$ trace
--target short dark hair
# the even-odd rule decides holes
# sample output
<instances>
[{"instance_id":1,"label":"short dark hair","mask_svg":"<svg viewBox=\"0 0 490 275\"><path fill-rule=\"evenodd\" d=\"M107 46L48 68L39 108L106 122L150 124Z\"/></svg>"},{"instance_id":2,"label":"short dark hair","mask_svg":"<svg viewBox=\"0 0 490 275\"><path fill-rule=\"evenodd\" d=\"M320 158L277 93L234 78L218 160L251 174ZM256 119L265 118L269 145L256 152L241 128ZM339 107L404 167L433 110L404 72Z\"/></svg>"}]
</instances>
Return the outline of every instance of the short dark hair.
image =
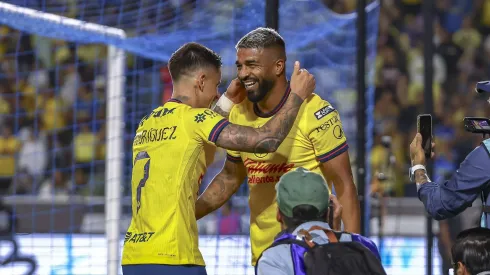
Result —
<instances>
[{"instance_id":1,"label":"short dark hair","mask_svg":"<svg viewBox=\"0 0 490 275\"><path fill-rule=\"evenodd\" d=\"M302 224L308 222L313 221L317 221L326 222L326 211L321 212L315 207L311 205L301 204L303 205L298 205L293 208L293 216L289 217L285 215L280 211L279 211L284 223L289 230L293 230Z\"/></svg>"},{"instance_id":2,"label":"short dark hair","mask_svg":"<svg viewBox=\"0 0 490 275\"><path fill-rule=\"evenodd\" d=\"M481 272L490 270L490 229L478 227L465 230L459 233L456 239L456 241L451 250L453 263L462 262L470 274L477 274Z\"/></svg>"},{"instance_id":3,"label":"short dark hair","mask_svg":"<svg viewBox=\"0 0 490 275\"><path fill-rule=\"evenodd\" d=\"M220 69L222 64L220 56L216 53L210 49L198 43L192 42L185 44L172 54L168 62L168 67L171 77L173 81L178 81L181 76L192 72L200 68L208 67L212 67L216 69Z\"/></svg>"},{"instance_id":4,"label":"short dark hair","mask_svg":"<svg viewBox=\"0 0 490 275\"><path fill-rule=\"evenodd\" d=\"M240 39L236 45L237 50L241 48L250 49L267 48L278 47L285 50L285 42L278 32L273 29L260 27L248 33Z\"/></svg>"}]
</instances>

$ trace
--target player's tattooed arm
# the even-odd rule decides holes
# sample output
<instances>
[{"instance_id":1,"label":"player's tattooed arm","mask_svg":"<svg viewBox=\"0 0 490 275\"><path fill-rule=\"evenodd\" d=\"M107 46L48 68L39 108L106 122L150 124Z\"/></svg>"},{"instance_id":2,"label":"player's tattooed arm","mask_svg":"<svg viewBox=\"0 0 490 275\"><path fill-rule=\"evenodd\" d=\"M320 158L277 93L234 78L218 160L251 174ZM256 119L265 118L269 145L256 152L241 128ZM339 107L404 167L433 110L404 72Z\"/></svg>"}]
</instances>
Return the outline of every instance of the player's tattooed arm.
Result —
<instances>
[{"instance_id":1,"label":"player's tattooed arm","mask_svg":"<svg viewBox=\"0 0 490 275\"><path fill-rule=\"evenodd\" d=\"M296 61L291 78L291 93L284 105L277 114L264 125L257 129L250 127L241 126L232 124L227 125L220 134L216 142L216 146L232 150L257 153L266 153L275 152L284 139L285 139L292 127L303 102L307 98L313 93L316 84L314 76L309 73L305 70L300 68L300 63Z\"/></svg>"},{"instance_id":2,"label":"player's tattooed arm","mask_svg":"<svg viewBox=\"0 0 490 275\"><path fill-rule=\"evenodd\" d=\"M218 106L214 106L214 108L212 110L217 113L226 118L230 117L229 116L229 112L230 114L229 110L228 112L224 110L220 107Z\"/></svg>"},{"instance_id":3,"label":"player's tattooed arm","mask_svg":"<svg viewBox=\"0 0 490 275\"><path fill-rule=\"evenodd\" d=\"M237 125L235 124L230 124L223 129L216 142L216 145L223 148L240 151L258 153L266 153L275 152L284 139L285 139L292 127L303 102L302 98L292 92L285 104L277 114L263 126L259 128L255 128Z\"/></svg>"},{"instance_id":4,"label":"player's tattooed arm","mask_svg":"<svg viewBox=\"0 0 490 275\"><path fill-rule=\"evenodd\" d=\"M196 219L199 219L220 208L238 189L246 177L246 171L243 163L235 163L230 161L226 161L224 166L220 173L216 176L196 202L196 209L195 211Z\"/></svg>"}]
</instances>

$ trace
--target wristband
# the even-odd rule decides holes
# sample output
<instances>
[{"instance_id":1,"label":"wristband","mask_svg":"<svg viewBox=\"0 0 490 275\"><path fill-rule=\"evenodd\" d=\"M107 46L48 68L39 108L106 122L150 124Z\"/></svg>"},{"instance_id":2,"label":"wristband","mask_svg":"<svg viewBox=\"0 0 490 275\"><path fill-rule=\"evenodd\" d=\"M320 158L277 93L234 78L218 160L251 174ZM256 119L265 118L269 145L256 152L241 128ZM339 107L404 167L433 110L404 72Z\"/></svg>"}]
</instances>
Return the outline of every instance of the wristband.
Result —
<instances>
[{"instance_id":1,"label":"wristband","mask_svg":"<svg viewBox=\"0 0 490 275\"><path fill-rule=\"evenodd\" d=\"M224 95L222 95L217 102L216 105L217 106L224 111L224 112L229 113L234 105L234 104L229 98Z\"/></svg>"},{"instance_id":2,"label":"wristband","mask_svg":"<svg viewBox=\"0 0 490 275\"><path fill-rule=\"evenodd\" d=\"M410 168L409 173L410 180L413 182L415 181L415 171L419 170L423 170L427 173L425 166L418 164L419 165L414 165L414 166Z\"/></svg>"}]
</instances>

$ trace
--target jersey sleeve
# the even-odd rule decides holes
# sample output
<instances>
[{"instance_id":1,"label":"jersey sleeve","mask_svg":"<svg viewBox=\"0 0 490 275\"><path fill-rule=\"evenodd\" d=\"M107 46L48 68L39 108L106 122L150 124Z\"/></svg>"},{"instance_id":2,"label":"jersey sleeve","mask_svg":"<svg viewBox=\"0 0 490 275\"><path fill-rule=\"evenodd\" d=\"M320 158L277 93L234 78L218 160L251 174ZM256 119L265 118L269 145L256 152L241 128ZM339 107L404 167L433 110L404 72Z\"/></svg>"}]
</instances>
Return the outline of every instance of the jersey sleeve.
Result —
<instances>
[{"instance_id":1,"label":"jersey sleeve","mask_svg":"<svg viewBox=\"0 0 490 275\"><path fill-rule=\"evenodd\" d=\"M188 132L194 132L197 138L207 143L215 144L221 132L229 123L227 119L210 109L204 108L193 108L188 111L186 118L188 120L183 122L187 125Z\"/></svg>"},{"instance_id":2,"label":"jersey sleeve","mask_svg":"<svg viewBox=\"0 0 490 275\"><path fill-rule=\"evenodd\" d=\"M239 151L227 150L227 154L226 156L227 160L236 163L238 163L242 161L241 158L240 153ZM236 114L238 106L234 106L231 111L229 115L229 118L231 123L237 124L237 121Z\"/></svg>"},{"instance_id":3,"label":"jersey sleeve","mask_svg":"<svg viewBox=\"0 0 490 275\"><path fill-rule=\"evenodd\" d=\"M315 154L318 160L323 163L328 161L347 151L348 150L348 146L338 111L328 102L318 97L310 101L307 109L306 107L306 132L310 141L312 142Z\"/></svg>"}]
</instances>

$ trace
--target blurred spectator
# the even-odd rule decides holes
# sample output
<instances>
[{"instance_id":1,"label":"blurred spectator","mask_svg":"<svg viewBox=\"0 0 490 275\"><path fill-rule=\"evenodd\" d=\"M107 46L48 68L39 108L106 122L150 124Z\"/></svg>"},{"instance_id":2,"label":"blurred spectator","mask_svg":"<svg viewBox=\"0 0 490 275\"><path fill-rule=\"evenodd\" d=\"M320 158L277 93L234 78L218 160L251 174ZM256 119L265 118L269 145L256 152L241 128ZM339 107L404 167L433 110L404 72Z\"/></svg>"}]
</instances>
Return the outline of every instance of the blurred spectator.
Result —
<instances>
[{"instance_id":1,"label":"blurred spectator","mask_svg":"<svg viewBox=\"0 0 490 275\"><path fill-rule=\"evenodd\" d=\"M76 162L87 174L90 170L90 163L95 159L96 153L96 147L97 143L96 136L91 130L88 124L85 123L81 125L81 129L79 133L75 137L73 147L74 145L75 159Z\"/></svg>"},{"instance_id":2,"label":"blurred spectator","mask_svg":"<svg viewBox=\"0 0 490 275\"><path fill-rule=\"evenodd\" d=\"M69 195L70 185L68 181L67 182L65 176L60 170L56 170L52 172L52 176L46 179L41 185L39 192L39 197L47 199L54 197L52 196L61 197L66 197Z\"/></svg>"},{"instance_id":3,"label":"blurred spectator","mask_svg":"<svg viewBox=\"0 0 490 275\"><path fill-rule=\"evenodd\" d=\"M240 225L240 214L235 211L231 202L230 200L222 206L220 210L219 220L218 233L221 235L230 235L239 234L241 230Z\"/></svg>"},{"instance_id":4,"label":"blurred spectator","mask_svg":"<svg viewBox=\"0 0 490 275\"><path fill-rule=\"evenodd\" d=\"M75 65L73 61L68 61L62 65L63 70L64 68L64 73L62 79L62 83L60 93L62 99L64 103L69 106L73 104L76 98L77 94L77 90L80 84L80 77L78 73Z\"/></svg>"},{"instance_id":5,"label":"blurred spectator","mask_svg":"<svg viewBox=\"0 0 490 275\"><path fill-rule=\"evenodd\" d=\"M473 50L479 47L482 41L482 36L473 26L471 17L466 17L463 21L462 28L460 29L454 34L453 39L454 43L466 51L467 50Z\"/></svg>"},{"instance_id":6,"label":"blurred spectator","mask_svg":"<svg viewBox=\"0 0 490 275\"><path fill-rule=\"evenodd\" d=\"M23 169L29 174L35 178L37 178L44 175L47 164L48 153L45 141L42 137L40 137L39 133L35 134L35 133L32 129L29 134L29 138L24 142L21 149L19 153L19 161L18 165L20 169Z\"/></svg>"},{"instance_id":7,"label":"blurred spectator","mask_svg":"<svg viewBox=\"0 0 490 275\"><path fill-rule=\"evenodd\" d=\"M93 95L88 89L86 86L79 86L78 89L78 98L76 104L76 113L77 121L84 122L90 122L93 118L94 120L93 114L95 102L95 100L93 100Z\"/></svg>"},{"instance_id":8,"label":"blurred spectator","mask_svg":"<svg viewBox=\"0 0 490 275\"><path fill-rule=\"evenodd\" d=\"M42 107L44 111L42 118L43 126L43 130L47 131L51 131L62 128L66 126L65 110L65 106L61 98L60 98L55 94L54 90L51 89L44 92L42 100L45 102Z\"/></svg>"},{"instance_id":9,"label":"blurred spectator","mask_svg":"<svg viewBox=\"0 0 490 275\"><path fill-rule=\"evenodd\" d=\"M16 171L16 154L19 150L21 145L19 140L13 135L12 128L10 125L5 125L2 130L2 134L0 137L0 194L4 194L8 191L10 187Z\"/></svg>"}]
</instances>

